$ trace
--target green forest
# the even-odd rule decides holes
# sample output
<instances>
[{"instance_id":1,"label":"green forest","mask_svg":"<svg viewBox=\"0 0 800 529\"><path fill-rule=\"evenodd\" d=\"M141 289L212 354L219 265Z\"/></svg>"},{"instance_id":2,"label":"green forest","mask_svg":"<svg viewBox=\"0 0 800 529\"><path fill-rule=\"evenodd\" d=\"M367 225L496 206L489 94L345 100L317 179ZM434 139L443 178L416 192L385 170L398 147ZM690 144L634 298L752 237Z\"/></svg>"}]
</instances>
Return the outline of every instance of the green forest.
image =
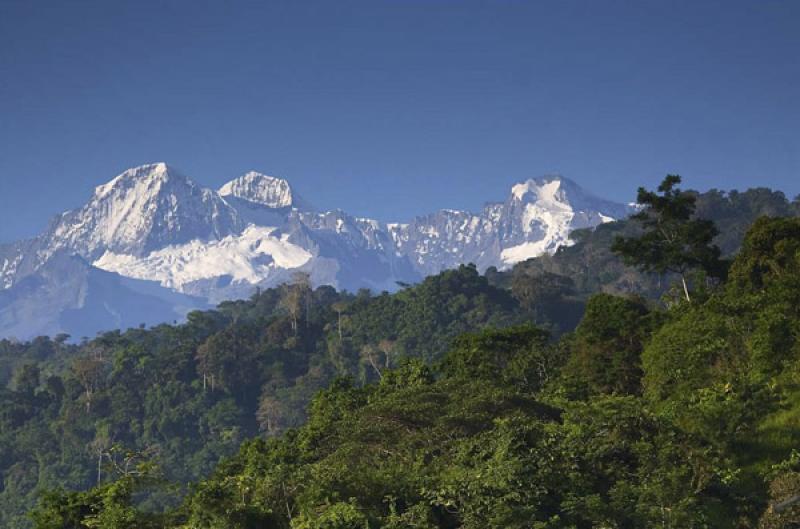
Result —
<instances>
[{"instance_id":1,"label":"green forest","mask_svg":"<svg viewBox=\"0 0 800 529\"><path fill-rule=\"evenodd\" d=\"M763 187L742 192L681 190L679 177L668 176L657 190L639 189L640 211L628 219L572 233L575 244L507 270L481 273L468 264L391 292L339 292L329 286L312 289L305 275L279 288L260 291L247 300L225 302L212 311L189 313L186 323L113 331L87 340L63 335L24 342L0 340L0 527L11 529L379 529L508 529L800 528L800 201Z\"/></svg>"}]
</instances>

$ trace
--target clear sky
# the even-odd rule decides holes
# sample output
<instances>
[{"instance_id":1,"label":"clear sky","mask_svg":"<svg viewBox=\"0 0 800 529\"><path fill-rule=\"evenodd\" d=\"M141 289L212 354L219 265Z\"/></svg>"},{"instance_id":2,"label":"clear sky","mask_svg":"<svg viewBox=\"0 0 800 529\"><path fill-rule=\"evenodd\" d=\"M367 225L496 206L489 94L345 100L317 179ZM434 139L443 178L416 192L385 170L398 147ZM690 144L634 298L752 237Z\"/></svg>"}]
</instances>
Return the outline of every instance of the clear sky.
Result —
<instances>
[{"instance_id":1,"label":"clear sky","mask_svg":"<svg viewBox=\"0 0 800 529\"><path fill-rule=\"evenodd\" d=\"M96 187L130 166L165 160L200 183L214 187L250 169L286 177L311 203L384 220L402 220L443 207L478 209L484 201L504 199L512 182L557 171L604 197L630 201L639 185L654 186L668 171L683 174L687 187L731 189L767 184L793 196L800 192L800 1L482 1L180 1L56 1L0 0L0 241L36 234L56 212L81 205Z\"/></svg>"}]
</instances>

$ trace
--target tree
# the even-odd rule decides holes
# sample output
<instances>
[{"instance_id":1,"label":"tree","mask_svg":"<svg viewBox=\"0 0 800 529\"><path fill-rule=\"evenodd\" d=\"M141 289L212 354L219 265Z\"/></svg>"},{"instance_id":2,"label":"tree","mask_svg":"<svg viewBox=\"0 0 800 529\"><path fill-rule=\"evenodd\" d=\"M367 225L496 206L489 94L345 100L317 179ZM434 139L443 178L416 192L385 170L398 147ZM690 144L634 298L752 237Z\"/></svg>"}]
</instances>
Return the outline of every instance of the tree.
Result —
<instances>
[{"instance_id":1,"label":"tree","mask_svg":"<svg viewBox=\"0 0 800 529\"><path fill-rule=\"evenodd\" d=\"M366 529L370 527L368 518L363 514L353 499L350 503L340 502L330 505L326 505L315 511L299 518L291 526L297 529Z\"/></svg>"},{"instance_id":2,"label":"tree","mask_svg":"<svg viewBox=\"0 0 800 529\"><path fill-rule=\"evenodd\" d=\"M82 386L84 391L86 411L88 414L91 410L91 406L94 395L100 385L104 364L103 360L99 357L94 355L89 355L75 359L71 367L73 373Z\"/></svg>"},{"instance_id":3,"label":"tree","mask_svg":"<svg viewBox=\"0 0 800 529\"><path fill-rule=\"evenodd\" d=\"M140 461L139 453L126 453L124 460L127 471L116 480L84 492L67 491L57 490L44 492L38 505L29 515L35 529L154 529L168 526L162 515L142 512L137 509L135 496L160 483L160 479L156 475L156 467L151 461Z\"/></svg>"},{"instance_id":4,"label":"tree","mask_svg":"<svg viewBox=\"0 0 800 529\"><path fill-rule=\"evenodd\" d=\"M313 299L313 291L310 273L303 271L294 272L293 279L294 285L300 292L304 305L304 309L306 324L307 327L310 323L310 319Z\"/></svg>"},{"instance_id":5,"label":"tree","mask_svg":"<svg viewBox=\"0 0 800 529\"><path fill-rule=\"evenodd\" d=\"M302 316L305 308L306 320L307 324L311 306L311 286L309 273L303 272L298 272L294 274L292 284L283 284L283 294L281 300L281 306L288 312L292 322L292 328L296 337L298 330L298 321Z\"/></svg>"},{"instance_id":6,"label":"tree","mask_svg":"<svg viewBox=\"0 0 800 529\"><path fill-rule=\"evenodd\" d=\"M379 342L378 348L384 355L385 360L384 365L387 370L391 367L392 357L395 351L396 344L394 340L384 339Z\"/></svg>"},{"instance_id":7,"label":"tree","mask_svg":"<svg viewBox=\"0 0 800 529\"><path fill-rule=\"evenodd\" d=\"M340 301L332 304L331 306L337 314L337 331L340 343L343 339L342 322L342 318L343 312L347 309L347 305L344 301Z\"/></svg>"},{"instance_id":8,"label":"tree","mask_svg":"<svg viewBox=\"0 0 800 529\"><path fill-rule=\"evenodd\" d=\"M760 217L749 229L742 244L742 248L731 268L730 280L737 288L749 290L759 290L773 282L781 281L796 282L800 275L800 218L780 218Z\"/></svg>"},{"instance_id":9,"label":"tree","mask_svg":"<svg viewBox=\"0 0 800 529\"><path fill-rule=\"evenodd\" d=\"M276 396L272 387L265 387L259 400L258 410L256 414L260 429L268 436L274 436L279 434L283 429L285 410L285 403Z\"/></svg>"},{"instance_id":10,"label":"tree","mask_svg":"<svg viewBox=\"0 0 800 529\"><path fill-rule=\"evenodd\" d=\"M97 457L97 468L96 485L100 485L102 478L102 464L104 457L108 457L108 452L113 445L113 436L110 435L108 424L105 424L97 429L95 439L87 445L87 449L92 455Z\"/></svg>"},{"instance_id":11,"label":"tree","mask_svg":"<svg viewBox=\"0 0 800 529\"><path fill-rule=\"evenodd\" d=\"M17 392L30 396L33 396L40 383L40 368L35 364L24 364L15 374L13 382Z\"/></svg>"},{"instance_id":12,"label":"tree","mask_svg":"<svg viewBox=\"0 0 800 529\"><path fill-rule=\"evenodd\" d=\"M682 181L679 175L668 175L658 187L658 193L639 188L636 202L645 208L630 217L641 224L644 233L637 237L616 237L611 250L622 256L626 264L635 266L645 272L661 274L674 273L679 275L686 300L691 302L686 276L689 271L699 269L711 277L724 277L726 264L720 258L721 251L712 242L718 231L712 221L693 218L696 198L694 194L680 190L676 186Z\"/></svg>"},{"instance_id":13,"label":"tree","mask_svg":"<svg viewBox=\"0 0 800 529\"><path fill-rule=\"evenodd\" d=\"M372 344L366 344L361 348L360 355L360 360L362 364L369 364L375 372L380 379L382 375L379 365L379 361L376 349Z\"/></svg>"},{"instance_id":14,"label":"tree","mask_svg":"<svg viewBox=\"0 0 800 529\"><path fill-rule=\"evenodd\" d=\"M607 294L597 294L588 299L585 313L570 342L571 353L563 373L578 392L588 395L607 394L641 394L641 353L653 327L653 317L641 300L624 298Z\"/></svg>"},{"instance_id":15,"label":"tree","mask_svg":"<svg viewBox=\"0 0 800 529\"><path fill-rule=\"evenodd\" d=\"M258 363L258 352L254 342L253 332L254 326L241 323L239 326L233 326L213 335L198 347L195 357L197 361L198 373L202 376L204 390L209 380L212 392L217 386L235 394L240 401L244 401L247 393L251 392L259 376Z\"/></svg>"},{"instance_id":16,"label":"tree","mask_svg":"<svg viewBox=\"0 0 800 529\"><path fill-rule=\"evenodd\" d=\"M442 371L449 376L474 380L479 379L495 381L514 381L518 383L520 379L531 378L523 372L540 371L542 376L546 378L548 369L539 365L548 357L546 347L550 335L545 331L530 325L521 325L500 329L487 329L479 333L464 334L456 338L441 364ZM535 387L540 383L525 383Z\"/></svg>"},{"instance_id":17,"label":"tree","mask_svg":"<svg viewBox=\"0 0 800 529\"><path fill-rule=\"evenodd\" d=\"M575 291L574 282L568 277L548 272L536 272L528 268L522 267L513 269L511 284L512 293L524 308L533 312L535 321L539 319L539 311L549 305L557 303L566 296L574 295Z\"/></svg>"}]
</instances>

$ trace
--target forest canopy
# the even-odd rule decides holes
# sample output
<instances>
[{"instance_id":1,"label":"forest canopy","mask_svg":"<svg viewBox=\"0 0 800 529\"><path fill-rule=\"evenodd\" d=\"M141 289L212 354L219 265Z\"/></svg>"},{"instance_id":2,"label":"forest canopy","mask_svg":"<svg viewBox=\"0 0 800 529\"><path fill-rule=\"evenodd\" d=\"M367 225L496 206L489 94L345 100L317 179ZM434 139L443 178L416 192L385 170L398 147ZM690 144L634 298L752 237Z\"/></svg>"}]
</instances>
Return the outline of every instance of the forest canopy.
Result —
<instances>
[{"instance_id":1,"label":"forest canopy","mask_svg":"<svg viewBox=\"0 0 800 529\"><path fill-rule=\"evenodd\" d=\"M800 522L800 508L788 501L800 494L800 225L797 203L766 189L737 193L677 191L692 203L692 212L677 222L711 221L718 234L702 242L732 261L728 273L688 280L686 296L675 272L631 268L611 249L617 236L640 241L648 232L633 219L578 233L573 246L502 272L491 270L482 276L472 265L444 272L394 293L338 292L328 286L312 289L303 277L283 287L259 292L247 300L224 303L213 311L191 313L184 324L114 331L77 344L64 336L23 343L0 341L0 371L5 387L0 394L0 526L12 528L62 529L85 528L514 528L787 527Z\"/></svg>"}]
</instances>

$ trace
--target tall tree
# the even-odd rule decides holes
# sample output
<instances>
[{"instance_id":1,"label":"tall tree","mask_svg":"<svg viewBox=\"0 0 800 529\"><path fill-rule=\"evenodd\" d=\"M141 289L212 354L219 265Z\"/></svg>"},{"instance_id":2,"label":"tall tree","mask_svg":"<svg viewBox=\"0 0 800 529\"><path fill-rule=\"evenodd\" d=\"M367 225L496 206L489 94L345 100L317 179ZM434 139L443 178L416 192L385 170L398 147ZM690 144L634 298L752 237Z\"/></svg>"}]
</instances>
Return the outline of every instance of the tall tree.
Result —
<instances>
[{"instance_id":1,"label":"tall tree","mask_svg":"<svg viewBox=\"0 0 800 529\"><path fill-rule=\"evenodd\" d=\"M289 314L291 319L293 331L296 337L298 330L298 322L305 310L307 325L310 314L311 304L311 288L310 275L305 272L298 272L293 275L292 283L283 284L283 293L281 299L281 305Z\"/></svg>"},{"instance_id":2,"label":"tall tree","mask_svg":"<svg viewBox=\"0 0 800 529\"><path fill-rule=\"evenodd\" d=\"M103 360L93 355L87 355L75 359L72 363L71 368L72 372L83 388L84 392L86 412L90 412L94 395L100 385L102 373L104 366Z\"/></svg>"},{"instance_id":3,"label":"tall tree","mask_svg":"<svg viewBox=\"0 0 800 529\"><path fill-rule=\"evenodd\" d=\"M343 339L342 324L342 318L343 312L347 310L347 305L344 301L339 301L332 304L331 306L337 314L337 330L340 343Z\"/></svg>"},{"instance_id":4,"label":"tall tree","mask_svg":"<svg viewBox=\"0 0 800 529\"><path fill-rule=\"evenodd\" d=\"M639 188L636 202L644 208L630 217L641 224L644 233L637 237L616 237L611 249L623 257L626 264L635 266L645 272L661 274L674 273L679 275L686 300L691 301L686 276L690 270L701 269L710 277L722 277L725 271L725 263L720 258L720 249L712 242L718 231L712 221L694 218L696 195L675 187L682 181L679 175L668 175L658 187L658 193Z\"/></svg>"},{"instance_id":5,"label":"tall tree","mask_svg":"<svg viewBox=\"0 0 800 529\"><path fill-rule=\"evenodd\" d=\"M273 387L265 387L260 398L256 416L260 430L264 432L267 436L274 436L279 434L283 429L283 421L285 414L285 404L276 396Z\"/></svg>"}]
</instances>

